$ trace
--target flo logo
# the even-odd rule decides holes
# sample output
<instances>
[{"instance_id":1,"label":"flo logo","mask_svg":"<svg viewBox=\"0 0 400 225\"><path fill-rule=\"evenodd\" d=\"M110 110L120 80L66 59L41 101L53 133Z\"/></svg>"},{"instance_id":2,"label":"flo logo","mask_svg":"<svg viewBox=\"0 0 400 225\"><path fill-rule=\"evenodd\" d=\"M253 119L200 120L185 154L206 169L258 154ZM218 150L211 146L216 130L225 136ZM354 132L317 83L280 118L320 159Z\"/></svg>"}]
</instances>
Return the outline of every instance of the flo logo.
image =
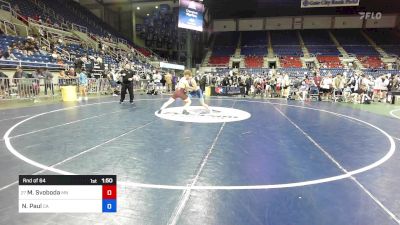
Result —
<instances>
[{"instance_id":1,"label":"flo logo","mask_svg":"<svg viewBox=\"0 0 400 225\"><path fill-rule=\"evenodd\" d=\"M173 107L165 109L159 114L155 111L155 115L163 119L175 121L197 123L216 123L233 122L238 121L245 120L251 117L250 113L240 110L232 108L216 107L211 107L211 112L205 111L207 110L200 106L192 106L188 108L188 115L182 113L183 111L183 107Z\"/></svg>"},{"instance_id":2,"label":"flo logo","mask_svg":"<svg viewBox=\"0 0 400 225\"><path fill-rule=\"evenodd\" d=\"M375 20L380 20L382 17L382 13L380 12L359 12L360 18L362 20L366 20L370 19Z\"/></svg>"}]
</instances>

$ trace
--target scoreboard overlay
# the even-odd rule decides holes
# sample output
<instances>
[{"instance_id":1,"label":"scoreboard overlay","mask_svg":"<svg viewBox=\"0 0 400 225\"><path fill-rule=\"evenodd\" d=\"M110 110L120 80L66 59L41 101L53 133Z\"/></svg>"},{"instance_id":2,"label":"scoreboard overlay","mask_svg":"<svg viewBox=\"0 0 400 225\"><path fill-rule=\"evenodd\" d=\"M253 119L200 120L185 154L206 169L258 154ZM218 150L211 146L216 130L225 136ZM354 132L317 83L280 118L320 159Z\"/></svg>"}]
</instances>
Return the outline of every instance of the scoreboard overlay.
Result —
<instances>
[{"instance_id":1,"label":"scoreboard overlay","mask_svg":"<svg viewBox=\"0 0 400 225\"><path fill-rule=\"evenodd\" d=\"M19 212L22 213L115 213L117 210L117 179L116 175L19 175Z\"/></svg>"}]
</instances>

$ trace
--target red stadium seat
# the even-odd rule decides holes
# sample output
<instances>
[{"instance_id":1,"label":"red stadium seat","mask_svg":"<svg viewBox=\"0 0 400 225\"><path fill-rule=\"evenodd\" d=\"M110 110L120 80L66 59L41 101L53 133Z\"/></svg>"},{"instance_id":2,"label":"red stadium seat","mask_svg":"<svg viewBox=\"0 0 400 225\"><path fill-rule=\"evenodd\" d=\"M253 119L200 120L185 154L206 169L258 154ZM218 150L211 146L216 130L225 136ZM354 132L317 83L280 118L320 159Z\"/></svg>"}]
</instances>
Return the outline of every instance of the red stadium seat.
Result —
<instances>
[{"instance_id":1,"label":"red stadium seat","mask_svg":"<svg viewBox=\"0 0 400 225\"><path fill-rule=\"evenodd\" d=\"M340 60L338 56L317 56L317 59L320 64L322 68L343 68L343 65Z\"/></svg>"},{"instance_id":2,"label":"red stadium seat","mask_svg":"<svg viewBox=\"0 0 400 225\"><path fill-rule=\"evenodd\" d=\"M263 67L264 60L262 56L246 56L245 59L245 64L246 68L259 68Z\"/></svg>"},{"instance_id":3,"label":"red stadium seat","mask_svg":"<svg viewBox=\"0 0 400 225\"><path fill-rule=\"evenodd\" d=\"M384 68L384 64L381 59L377 56L357 56L357 58L362 64L365 68L375 69Z\"/></svg>"},{"instance_id":4,"label":"red stadium seat","mask_svg":"<svg viewBox=\"0 0 400 225\"><path fill-rule=\"evenodd\" d=\"M209 64L215 66L228 66L230 58L229 56L211 56L209 60Z\"/></svg>"},{"instance_id":5,"label":"red stadium seat","mask_svg":"<svg viewBox=\"0 0 400 225\"><path fill-rule=\"evenodd\" d=\"M284 56L280 58L280 63L281 67L286 68L301 68L302 66L302 64L300 58L295 56Z\"/></svg>"}]
</instances>

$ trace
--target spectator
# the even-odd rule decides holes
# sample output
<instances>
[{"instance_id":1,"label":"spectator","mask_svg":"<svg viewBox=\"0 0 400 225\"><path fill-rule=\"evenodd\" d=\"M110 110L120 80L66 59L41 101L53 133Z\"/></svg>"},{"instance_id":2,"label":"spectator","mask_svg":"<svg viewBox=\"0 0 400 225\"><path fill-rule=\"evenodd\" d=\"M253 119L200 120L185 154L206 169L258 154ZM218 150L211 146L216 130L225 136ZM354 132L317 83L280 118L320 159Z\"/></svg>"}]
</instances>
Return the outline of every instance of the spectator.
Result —
<instances>
[{"instance_id":1,"label":"spectator","mask_svg":"<svg viewBox=\"0 0 400 225\"><path fill-rule=\"evenodd\" d=\"M67 76L69 78L76 78L76 74L75 69L71 67L68 71Z\"/></svg>"},{"instance_id":2,"label":"spectator","mask_svg":"<svg viewBox=\"0 0 400 225\"><path fill-rule=\"evenodd\" d=\"M60 57L59 56L56 50L54 50L52 54L52 58L55 60L56 60Z\"/></svg>"},{"instance_id":3,"label":"spectator","mask_svg":"<svg viewBox=\"0 0 400 225\"><path fill-rule=\"evenodd\" d=\"M80 95L78 99L78 101L82 101L83 98L86 102L88 99L87 95L88 77L86 73L85 69L82 69L82 70L79 75L79 89Z\"/></svg>"},{"instance_id":4,"label":"spectator","mask_svg":"<svg viewBox=\"0 0 400 225\"><path fill-rule=\"evenodd\" d=\"M170 93L172 90L172 76L168 71L167 73L164 77L167 88L167 92Z\"/></svg>"},{"instance_id":5,"label":"spectator","mask_svg":"<svg viewBox=\"0 0 400 225\"><path fill-rule=\"evenodd\" d=\"M10 93L10 82L7 75L2 72L0 72L0 97L4 98L5 97L9 95Z\"/></svg>"},{"instance_id":6,"label":"spectator","mask_svg":"<svg viewBox=\"0 0 400 225\"><path fill-rule=\"evenodd\" d=\"M53 74L47 69L45 68L40 70L43 76L45 85L45 95L47 95L47 89L50 89L52 93L53 96L54 94L54 89L53 78Z\"/></svg>"}]
</instances>

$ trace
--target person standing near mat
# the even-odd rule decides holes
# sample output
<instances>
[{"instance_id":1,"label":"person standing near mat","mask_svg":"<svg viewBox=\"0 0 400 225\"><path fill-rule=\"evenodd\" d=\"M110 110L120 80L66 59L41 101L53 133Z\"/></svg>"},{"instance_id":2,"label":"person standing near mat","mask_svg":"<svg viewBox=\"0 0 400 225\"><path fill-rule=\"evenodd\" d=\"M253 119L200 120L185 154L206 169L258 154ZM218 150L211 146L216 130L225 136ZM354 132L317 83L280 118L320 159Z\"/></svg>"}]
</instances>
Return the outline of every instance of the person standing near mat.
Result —
<instances>
[{"instance_id":1,"label":"person standing near mat","mask_svg":"<svg viewBox=\"0 0 400 225\"><path fill-rule=\"evenodd\" d=\"M157 113L160 114L160 113L177 99L179 98L183 100L185 104L183 107L183 114L187 115L190 113L186 110L191 104L191 99L188 97L187 92L189 88L189 83L188 81L192 78L192 74L190 70L185 70L184 73L184 77L182 77L178 83L175 91L168 101L164 103Z\"/></svg>"},{"instance_id":2,"label":"person standing near mat","mask_svg":"<svg viewBox=\"0 0 400 225\"><path fill-rule=\"evenodd\" d=\"M79 74L79 89L80 95L78 99L78 101L82 101L83 98L86 101L88 101L87 92L88 82L88 78L86 74L84 67Z\"/></svg>"},{"instance_id":3,"label":"person standing near mat","mask_svg":"<svg viewBox=\"0 0 400 225\"><path fill-rule=\"evenodd\" d=\"M120 104L122 104L124 102L126 93L127 91L128 90L130 98L130 103L133 104L134 95L133 90L133 78L134 74L132 70L130 70L130 66L131 65L127 64L124 66L124 70L123 70L120 72L122 81L121 86L121 93Z\"/></svg>"},{"instance_id":4,"label":"person standing near mat","mask_svg":"<svg viewBox=\"0 0 400 225\"><path fill-rule=\"evenodd\" d=\"M196 81L195 78L191 77L188 81L189 88L188 89L188 96L191 100L194 97L198 97L201 105L206 109L209 114L211 111L209 107L204 101L204 96L202 91L200 87L198 86Z\"/></svg>"}]
</instances>

